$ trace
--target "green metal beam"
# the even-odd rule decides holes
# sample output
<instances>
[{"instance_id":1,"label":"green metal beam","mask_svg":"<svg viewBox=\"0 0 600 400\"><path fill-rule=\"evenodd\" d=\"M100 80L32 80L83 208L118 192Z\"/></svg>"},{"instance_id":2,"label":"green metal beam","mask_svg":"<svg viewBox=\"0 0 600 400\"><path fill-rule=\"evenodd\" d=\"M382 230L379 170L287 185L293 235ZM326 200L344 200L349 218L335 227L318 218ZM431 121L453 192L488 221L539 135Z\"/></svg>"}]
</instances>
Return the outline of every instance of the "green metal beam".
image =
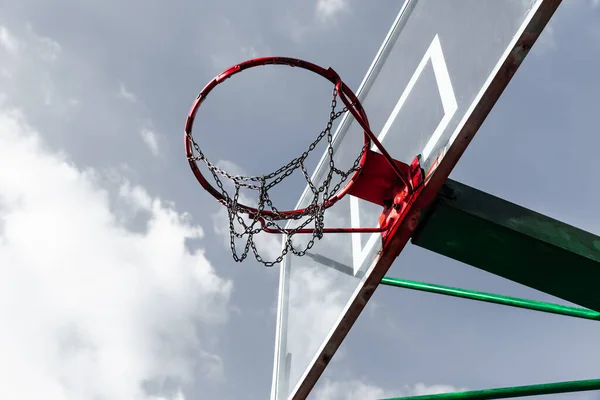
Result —
<instances>
[{"instance_id":1,"label":"green metal beam","mask_svg":"<svg viewBox=\"0 0 600 400\"><path fill-rule=\"evenodd\" d=\"M423 218L412 239L413 244L579 305L600 312L600 237L452 180L448 180Z\"/></svg>"},{"instance_id":2,"label":"green metal beam","mask_svg":"<svg viewBox=\"0 0 600 400\"><path fill-rule=\"evenodd\" d=\"M497 304L521 308L550 313L593 320L600 320L600 313L592 310L549 303L512 297L505 296L456 288L425 283L388 277L384 277L380 284L445 295L480 301Z\"/></svg>"},{"instance_id":3,"label":"green metal beam","mask_svg":"<svg viewBox=\"0 0 600 400\"><path fill-rule=\"evenodd\" d=\"M479 400L500 399L542 395L564 393L600 390L600 379L587 380L560 382L543 384L491 389L448 393L431 395L391 398L385 400L448 400L452 399L471 400Z\"/></svg>"}]
</instances>

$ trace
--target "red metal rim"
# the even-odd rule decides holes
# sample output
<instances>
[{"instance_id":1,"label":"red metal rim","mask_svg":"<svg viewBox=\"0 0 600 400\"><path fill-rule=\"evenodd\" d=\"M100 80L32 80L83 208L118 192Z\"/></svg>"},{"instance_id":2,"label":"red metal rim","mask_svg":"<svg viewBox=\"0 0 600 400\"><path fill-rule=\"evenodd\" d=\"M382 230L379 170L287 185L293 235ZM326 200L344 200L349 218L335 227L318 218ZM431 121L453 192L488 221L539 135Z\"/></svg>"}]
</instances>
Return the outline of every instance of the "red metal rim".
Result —
<instances>
[{"instance_id":1,"label":"red metal rim","mask_svg":"<svg viewBox=\"0 0 600 400\"><path fill-rule=\"evenodd\" d=\"M252 59L233 66L229 68L211 80L202 90L195 100L188 114L185 126L184 140L186 155L193 173L201 186L220 202L226 204L225 198L215 187L210 184L202 174L194 157L192 140L191 136L195 117L200 106L209 94L216 86L239 72L250 68L268 65L284 65L292 67L298 67L318 74L334 84L343 101L354 117L362 119L360 126L369 128L367 116L357 97L348 86L344 84L339 75L331 68L326 69L309 62L293 58L272 56ZM267 210L259 211L255 208L238 203L239 208L251 215L265 216L274 219L288 219L303 213L307 209L300 209L281 211L277 214ZM323 207L329 208L346 195L362 171L361 167L352 175L343 189L322 203ZM372 141L365 131L364 136L364 146L368 150ZM366 152L363 152L359 166L363 166L366 160Z\"/></svg>"}]
</instances>

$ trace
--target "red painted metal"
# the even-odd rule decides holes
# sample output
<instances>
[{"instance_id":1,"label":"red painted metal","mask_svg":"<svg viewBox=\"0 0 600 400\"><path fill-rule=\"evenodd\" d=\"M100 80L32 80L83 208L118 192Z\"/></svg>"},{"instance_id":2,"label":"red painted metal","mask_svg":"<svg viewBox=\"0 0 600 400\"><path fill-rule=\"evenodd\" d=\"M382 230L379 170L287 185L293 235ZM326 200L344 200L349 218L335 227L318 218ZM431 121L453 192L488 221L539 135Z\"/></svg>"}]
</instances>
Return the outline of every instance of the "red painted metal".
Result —
<instances>
[{"instance_id":1,"label":"red painted metal","mask_svg":"<svg viewBox=\"0 0 600 400\"><path fill-rule=\"evenodd\" d=\"M365 165L360 177L347 193L355 197L383 206L383 211L379 218L379 226L363 228L323 228L322 233L382 233L384 242L387 236L387 232L401 216L410 202L414 192L424 183L424 175L419 162L419 157L415 157L410 166L396 160L395 164L410 185L406 185L396 174L395 169L391 167L386 158L381 154L368 150ZM260 221L266 233L289 233L288 230L267 228L262 218ZM300 234L314 233L314 229L307 228L293 231Z\"/></svg>"},{"instance_id":2,"label":"red painted metal","mask_svg":"<svg viewBox=\"0 0 600 400\"><path fill-rule=\"evenodd\" d=\"M191 135L195 117L199 108L208 95L216 86L239 72L250 68L267 65L285 65L305 69L320 75L334 84L340 98L363 129L365 148L370 149L372 143L382 154L366 150L360 161L360 169L353 174L344 188L319 205L328 208L332 206L347 194L384 206L383 214L392 215L390 209L395 200L404 199L406 195L398 197L398 193L412 194L415 188L411 168L407 165L393 159L371 131L366 113L357 97L332 68L324 68L309 62L289 57L264 57L249 60L231 67L217 76L205 86L195 100L188 114L185 126L184 142L187 158L193 173L201 186L220 202L226 204L223 195L207 181L201 172L194 157ZM305 209L282 211L276 214L268 210L261 211L243 204L237 206L251 216L263 216L273 220L291 219L303 213ZM387 219L380 220L380 227L370 228L324 228L323 233L380 232L388 231L390 225ZM285 230L267 228L264 232L275 233L285 233ZM313 233L314 229L301 229L296 233ZM260 220L264 226L264 219Z\"/></svg>"},{"instance_id":3,"label":"red painted metal","mask_svg":"<svg viewBox=\"0 0 600 400\"><path fill-rule=\"evenodd\" d=\"M392 204L397 193L408 187L398 176L396 170L392 168L383 155L368 149L366 157L366 161L360 179L353 185L348 194L379 205L383 207L390 207ZM411 167L399 161L395 161L395 165L408 183L411 173L410 168Z\"/></svg>"},{"instance_id":4,"label":"red painted metal","mask_svg":"<svg viewBox=\"0 0 600 400\"><path fill-rule=\"evenodd\" d=\"M412 194L413 189L410 184L410 177L406 176L404 172L406 170L398 165L402 162L394 160L371 130L366 115L363 119L364 111L362 106L353 92L349 90L343 90L348 88L344 83L340 81L338 89L340 98L363 129L364 133L373 143L385 158L390 167L395 171L398 177ZM346 97L348 91L350 94L350 100Z\"/></svg>"}]
</instances>

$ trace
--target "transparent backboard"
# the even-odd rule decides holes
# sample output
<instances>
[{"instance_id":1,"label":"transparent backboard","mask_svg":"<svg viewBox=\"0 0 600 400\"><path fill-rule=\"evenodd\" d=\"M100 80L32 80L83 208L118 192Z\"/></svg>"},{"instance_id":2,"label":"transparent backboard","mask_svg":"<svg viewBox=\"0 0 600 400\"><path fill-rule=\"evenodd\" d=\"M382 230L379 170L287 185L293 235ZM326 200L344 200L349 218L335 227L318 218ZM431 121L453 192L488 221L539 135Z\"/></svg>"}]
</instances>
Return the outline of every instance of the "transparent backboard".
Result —
<instances>
[{"instance_id":1,"label":"transparent backboard","mask_svg":"<svg viewBox=\"0 0 600 400\"><path fill-rule=\"evenodd\" d=\"M534 18L546 18L544 7L554 10L559 2L539 0L512 0L492 1L470 0L409 0L404 4L357 92L368 116L372 130L394 158L407 163L420 154L424 171L432 171L448 152L480 102L494 100L484 93L492 84L505 60L513 56L518 41L533 32L524 32ZM337 348L342 338L340 322L374 268L381 245L381 234L327 234L303 257L287 256L281 267L272 400L302 398L311 389L329 360L323 354L324 347ZM375 227L382 208L350 196L346 197L326 212L326 227ZM351 116L346 115L335 134L335 161L343 169L352 164L361 148L363 138L361 129ZM312 179L318 181L328 168L323 158ZM297 208L306 206L309 196L306 190Z\"/></svg>"}]
</instances>

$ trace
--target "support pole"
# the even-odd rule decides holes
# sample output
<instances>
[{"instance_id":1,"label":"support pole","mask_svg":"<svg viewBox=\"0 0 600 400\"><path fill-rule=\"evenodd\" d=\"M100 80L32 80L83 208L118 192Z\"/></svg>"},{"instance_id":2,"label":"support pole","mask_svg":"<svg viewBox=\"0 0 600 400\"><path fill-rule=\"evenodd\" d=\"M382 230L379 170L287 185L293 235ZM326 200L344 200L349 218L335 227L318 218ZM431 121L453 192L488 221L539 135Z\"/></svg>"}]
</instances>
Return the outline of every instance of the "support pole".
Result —
<instances>
[{"instance_id":1,"label":"support pole","mask_svg":"<svg viewBox=\"0 0 600 400\"><path fill-rule=\"evenodd\" d=\"M598 283L600 279L600 237L585 231L455 181L448 179L436 199L425 214L412 239L413 244L549 294L590 309L600 312L600 300Z\"/></svg>"},{"instance_id":2,"label":"support pole","mask_svg":"<svg viewBox=\"0 0 600 400\"><path fill-rule=\"evenodd\" d=\"M458 392L430 395L390 398L384 400L458 400L479 400L500 399L541 395L600 390L600 379L571 381L522 386Z\"/></svg>"},{"instance_id":3,"label":"support pole","mask_svg":"<svg viewBox=\"0 0 600 400\"><path fill-rule=\"evenodd\" d=\"M493 294L457 288L419 282L388 277L384 277L380 284L439 294L491 303L544 312L592 320L600 320L600 313L595 311L582 308L566 306L550 303Z\"/></svg>"}]
</instances>

